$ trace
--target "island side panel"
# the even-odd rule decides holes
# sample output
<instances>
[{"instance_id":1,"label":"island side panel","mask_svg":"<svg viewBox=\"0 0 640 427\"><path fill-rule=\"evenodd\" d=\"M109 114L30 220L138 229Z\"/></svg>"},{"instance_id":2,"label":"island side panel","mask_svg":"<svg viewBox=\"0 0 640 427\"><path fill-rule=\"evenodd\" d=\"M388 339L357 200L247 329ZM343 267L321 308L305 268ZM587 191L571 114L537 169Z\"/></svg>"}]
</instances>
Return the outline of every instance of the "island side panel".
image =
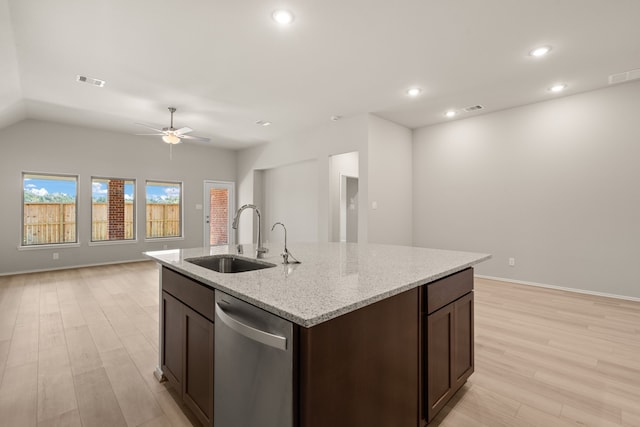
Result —
<instances>
[{"instance_id":1,"label":"island side panel","mask_svg":"<svg viewBox=\"0 0 640 427\"><path fill-rule=\"evenodd\" d=\"M414 289L403 293L310 328L300 328L299 365L299 407L300 427L351 427L356 426L379 427L415 427L419 425L420 331L420 306L419 289Z\"/></svg>"}]
</instances>

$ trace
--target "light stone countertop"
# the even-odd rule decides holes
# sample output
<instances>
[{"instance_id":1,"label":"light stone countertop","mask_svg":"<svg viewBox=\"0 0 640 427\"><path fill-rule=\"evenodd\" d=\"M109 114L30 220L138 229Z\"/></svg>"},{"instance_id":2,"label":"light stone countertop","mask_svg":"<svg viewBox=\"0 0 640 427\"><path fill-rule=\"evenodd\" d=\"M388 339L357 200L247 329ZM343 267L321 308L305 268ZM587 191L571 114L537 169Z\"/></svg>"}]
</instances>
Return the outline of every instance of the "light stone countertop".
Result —
<instances>
[{"instance_id":1,"label":"light stone countertop","mask_svg":"<svg viewBox=\"0 0 640 427\"><path fill-rule=\"evenodd\" d=\"M184 259L209 255L233 253L234 247L223 246L146 252L145 255L161 264L211 287L222 291L304 327L310 327L360 308L446 276L489 259L491 255L485 254L392 245L337 243L289 243L289 250L302 264L282 265L281 247L268 246L270 251L262 261L273 263L277 267L241 273L220 273L189 263ZM243 245L246 259L255 256L252 245Z\"/></svg>"}]
</instances>

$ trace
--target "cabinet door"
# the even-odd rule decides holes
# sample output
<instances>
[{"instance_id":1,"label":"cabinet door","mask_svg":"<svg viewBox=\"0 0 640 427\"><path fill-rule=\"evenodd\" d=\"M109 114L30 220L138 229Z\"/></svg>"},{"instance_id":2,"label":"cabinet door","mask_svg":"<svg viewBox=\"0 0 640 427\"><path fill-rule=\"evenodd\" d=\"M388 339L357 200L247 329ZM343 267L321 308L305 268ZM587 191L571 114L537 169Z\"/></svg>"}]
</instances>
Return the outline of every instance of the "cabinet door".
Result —
<instances>
[{"instance_id":1,"label":"cabinet door","mask_svg":"<svg viewBox=\"0 0 640 427\"><path fill-rule=\"evenodd\" d=\"M162 306L163 322L162 329L163 333L162 342L162 369L170 384L180 393L182 389L183 367L183 348L184 344L183 321L183 304L169 294L163 291L162 294Z\"/></svg>"},{"instance_id":2,"label":"cabinet door","mask_svg":"<svg viewBox=\"0 0 640 427\"><path fill-rule=\"evenodd\" d=\"M426 374L427 391L426 398L426 407L427 422L431 421L435 415L444 407L453 394L452 371L452 357L454 353L453 345L454 323L454 304L449 304L426 317L426 343L427 347L426 352L427 365Z\"/></svg>"},{"instance_id":3,"label":"cabinet door","mask_svg":"<svg viewBox=\"0 0 640 427\"><path fill-rule=\"evenodd\" d=\"M454 392L460 388L474 371L474 322L473 299L473 291L466 295L455 302L453 311L455 332L454 337L452 368L452 375Z\"/></svg>"},{"instance_id":4,"label":"cabinet door","mask_svg":"<svg viewBox=\"0 0 640 427\"><path fill-rule=\"evenodd\" d=\"M185 363L183 385L183 400L203 424L207 426L213 426L213 396L214 374L214 324L210 321L188 307L184 305L184 331L185 335L184 356Z\"/></svg>"}]
</instances>

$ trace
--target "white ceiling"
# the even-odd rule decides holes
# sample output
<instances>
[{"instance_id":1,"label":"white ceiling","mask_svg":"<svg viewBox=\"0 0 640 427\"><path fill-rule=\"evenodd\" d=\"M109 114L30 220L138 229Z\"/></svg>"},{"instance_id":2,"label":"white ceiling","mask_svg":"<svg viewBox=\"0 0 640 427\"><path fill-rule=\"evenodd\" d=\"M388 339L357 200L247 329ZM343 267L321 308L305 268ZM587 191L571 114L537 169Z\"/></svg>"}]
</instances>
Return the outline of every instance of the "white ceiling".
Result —
<instances>
[{"instance_id":1,"label":"white ceiling","mask_svg":"<svg viewBox=\"0 0 640 427\"><path fill-rule=\"evenodd\" d=\"M239 149L328 122L332 115L348 116L369 112L411 128L442 122L444 110L482 104L487 112L558 97L546 90L555 81L568 84L567 95L607 86L609 74L640 68L640 0L324 0L320 1L300 0L0 0L0 128L27 117L132 133L144 132L135 121L168 126L170 105L178 108L175 125L195 128L193 134L211 138L213 145ZM281 29L269 16L278 7L289 8L297 17L292 25ZM551 54L539 60L528 56L529 49L545 44L554 46ZM108 81L103 89L77 82L78 73ZM404 91L413 85L424 88L421 96L412 100ZM272 121L272 127L256 126L258 120Z\"/></svg>"}]
</instances>

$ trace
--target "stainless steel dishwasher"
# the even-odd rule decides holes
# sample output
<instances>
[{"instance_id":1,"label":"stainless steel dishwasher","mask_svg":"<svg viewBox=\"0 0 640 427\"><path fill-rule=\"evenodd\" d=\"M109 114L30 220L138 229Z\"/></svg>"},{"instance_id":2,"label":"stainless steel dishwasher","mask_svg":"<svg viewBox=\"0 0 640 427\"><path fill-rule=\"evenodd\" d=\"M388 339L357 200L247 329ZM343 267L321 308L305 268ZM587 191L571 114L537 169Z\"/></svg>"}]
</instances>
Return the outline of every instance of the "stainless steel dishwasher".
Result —
<instances>
[{"instance_id":1,"label":"stainless steel dishwasher","mask_svg":"<svg viewBox=\"0 0 640 427\"><path fill-rule=\"evenodd\" d=\"M293 327L292 323L217 290L215 296L214 410L214 426L219 427L293 427Z\"/></svg>"}]
</instances>

